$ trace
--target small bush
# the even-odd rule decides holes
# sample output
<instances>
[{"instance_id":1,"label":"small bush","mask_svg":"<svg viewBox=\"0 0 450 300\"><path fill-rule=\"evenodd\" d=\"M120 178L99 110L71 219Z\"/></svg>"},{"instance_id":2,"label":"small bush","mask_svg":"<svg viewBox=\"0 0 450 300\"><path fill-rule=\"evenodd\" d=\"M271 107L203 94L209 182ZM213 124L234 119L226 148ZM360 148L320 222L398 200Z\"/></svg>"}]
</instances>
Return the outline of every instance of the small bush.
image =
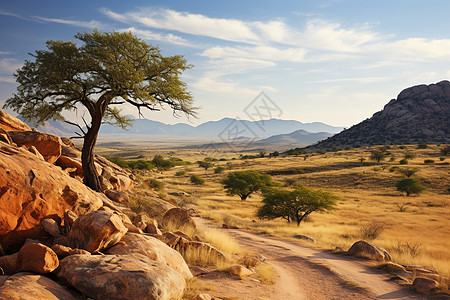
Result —
<instances>
[{"instance_id":1,"label":"small bush","mask_svg":"<svg viewBox=\"0 0 450 300\"><path fill-rule=\"evenodd\" d=\"M406 152L404 154L404 159L408 160L410 159L414 159L416 156L416 154L410 151Z\"/></svg>"},{"instance_id":2,"label":"small bush","mask_svg":"<svg viewBox=\"0 0 450 300\"><path fill-rule=\"evenodd\" d=\"M405 159L400 160L399 163L400 164L405 165L403 164L408 164L408 160L404 158Z\"/></svg>"},{"instance_id":3,"label":"small bush","mask_svg":"<svg viewBox=\"0 0 450 300\"><path fill-rule=\"evenodd\" d=\"M440 157L439 160L441 161L443 161L447 158L443 157Z\"/></svg>"},{"instance_id":4,"label":"small bush","mask_svg":"<svg viewBox=\"0 0 450 300\"><path fill-rule=\"evenodd\" d=\"M405 192L406 196L410 196L412 194L418 194L422 192L425 188L422 184L419 179L411 177L409 178L404 178L397 182L396 187L398 191Z\"/></svg>"},{"instance_id":5,"label":"small bush","mask_svg":"<svg viewBox=\"0 0 450 300\"><path fill-rule=\"evenodd\" d=\"M407 147L402 145L398 147L400 148L398 149L405 149Z\"/></svg>"},{"instance_id":6,"label":"small bush","mask_svg":"<svg viewBox=\"0 0 450 300\"><path fill-rule=\"evenodd\" d=\"M425 149L429 146L425 143L421 143L417 145L417 149Z\"/></svg>"},{"instance_id":7,"label":"small bush","mask_svg":"<svg viewBox=\"0 0 450 300\"><path fill-rule=\"evenodd\" d=\"M191 183L198 185L202 185L205 184L205 180L202 178L196 175L191 175L190 178Z\"/></svg>"},{"instance_id":8,"label":"small bush","mask_svg":"<svg viewBox=\"0 0 450 300\"><path fill-rule=\"evenodd\" d=\"M391 157L390 157L389 161L391 162L395 161L396 158L393 156Z\"/></svg>"},{"instance_id":9,"label":"small bush","mask_svg":"<svg viewBox=\"0 0 450 300\"><path fill-rule=\"evenodd\" d=\"M380 235L384 230L384 225L373 221L373 222L368 223L361 225L360 230L360 235L362 239L367 240L373 240L379 237Z\"/></svg>"},{"instance_id":10,"label":"small bush","mask_svg":"<svg viewBox=\"0 0 450 300\"><path fill-rule=\"evenodd\" d=\"M173 161L164 159L162 155L155 155L151 162L159 169L157 170L168 170L175 166L175 164Z\"/></svg>"},{"instance_id":11,"label":"small bush","mask_svg":"<svg viewBox=\"0 0 450 300\"><path fill-rule=\"evenodd\" d=\"M106 157L107 159L113 163L114 163L122 168L129 168L128 162L124 159L120 157Z\"/></svg>"},{"instance_id":12,"label":"small bush","mask_svg":"<svg viewBox=\"0 0 450 300\"><path fill-rule=\"evenodd\" d=\"M178 176L184 176L186 173L186 171L182 170L180 171L178 171L175 173L175 177L176 176L180 177Z\"/></svg>"},{"instance_id":13,"label":"small bush","mask_svg":"<svg viewBox=\"0 0 450 300\"><path fill-rule=\"evenodd\" d=\"M164 190L164 184L163 182L158 180L154 178L151 178L146 181L148 186L153 189L157 191L161 191Z\"/></svg>"},{"instance_id":14,"label":"small bush","mask_svg":"<svg viewBox=\"0 0 450 300\"><path fill-rule=\"evenodd\" d=\"M223 172L225 169L225 167L221 166L219 166L215 168L214 171L215 174L219 174Z\"/></svg>"},{"instance_id":15,"label":"small bush","mask_svg":"<svg viewBox=\"0 0 450 300\"><path fill-rule=\"evenodd\" d=\"M431 159L425 159L424 162L426 164L433 164L435 161Z\"/></svg>"},{"instance_id":16,"label":"small bush","mask_svg":"<svg viewBox=\"0 0 450 300\"><path fill-rule=\"evenodd\" d=\"M154 168L155 166L151 161L143 160L137 160L133 161L129 161L128 164L131 169L148 170L150 170Z\"/></svg>"},{"instance_id":17,"label":"small bush","mask_svg":"<svg viewBox=\"0 0 450 300\"><path fill-rule=\"evenodd\" d=\"M410 177L412 176L420 170L417 168L398 168L398 172L409 178Z\"/></svg>"}]
</instances>

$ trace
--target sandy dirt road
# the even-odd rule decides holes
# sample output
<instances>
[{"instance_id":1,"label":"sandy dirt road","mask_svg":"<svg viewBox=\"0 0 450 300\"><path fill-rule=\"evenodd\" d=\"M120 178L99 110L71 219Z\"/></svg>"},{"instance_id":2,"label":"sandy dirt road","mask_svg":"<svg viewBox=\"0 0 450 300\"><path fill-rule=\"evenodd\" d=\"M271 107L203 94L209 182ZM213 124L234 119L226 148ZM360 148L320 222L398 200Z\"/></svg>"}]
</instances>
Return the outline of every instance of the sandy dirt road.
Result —
<instances>
[{"instance_id":1,"label":"sandy dirt road","mask_svg":"<svg viewBox=\"0 0 450 300\"><path fill-rule=\"evenodd\" d=\"M270 292L269 299L295 300L336 299L399 299L404 300L427 299L426 297L412 292L409 288L401 286L389 280L389 275L375 268L376 263L343 255L334 254L330 252L302 246L288 241L265 235L234 229L223 229L211 224L204 219L196 218L199 227L205 229L209 228L226 231L231 236L240 244L249 250L264 255L277 272L278 278L276 283Z\"/></svg>"}]
</instances>

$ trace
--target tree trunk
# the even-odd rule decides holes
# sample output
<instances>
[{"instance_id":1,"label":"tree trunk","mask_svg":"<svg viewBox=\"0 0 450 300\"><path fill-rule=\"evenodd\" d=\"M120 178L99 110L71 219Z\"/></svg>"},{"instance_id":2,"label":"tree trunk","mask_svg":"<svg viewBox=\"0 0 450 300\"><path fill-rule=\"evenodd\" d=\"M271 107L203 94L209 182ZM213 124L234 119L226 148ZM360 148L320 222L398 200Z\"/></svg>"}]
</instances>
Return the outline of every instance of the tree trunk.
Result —
<instances>
[{"instance_id":1,"label":"tree trunk","mask_svg":"<svg viewBox=\"0 0 450 300\"><path fill-rule=\"evenodd\" d=\"M100 182L97 171L95 167L94 160L94 152L93 152L96 142L101 123L102 118L100 117L92 116L91 126L88 130L85 136L82 151L82 161L83 179L83 183L90 188L95 191L102 192Z\"/></svg>"}]
</instances>

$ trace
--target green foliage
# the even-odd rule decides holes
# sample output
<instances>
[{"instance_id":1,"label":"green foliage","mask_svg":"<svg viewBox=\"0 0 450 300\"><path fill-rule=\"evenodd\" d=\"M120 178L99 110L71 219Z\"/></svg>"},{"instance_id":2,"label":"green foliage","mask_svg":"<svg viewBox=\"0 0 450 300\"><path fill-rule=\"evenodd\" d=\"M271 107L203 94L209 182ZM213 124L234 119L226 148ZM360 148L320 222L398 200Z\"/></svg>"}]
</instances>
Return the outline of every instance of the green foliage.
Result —
<instances>
[{"instance_id":1,"label":"green foliage","mask_svg":"<svg viewBox=\"0 0 450 300\"><path fill-rule=\"evenodd\" d=\"M443 157L440 157L439 160L441 161L443 161L447 158Z\"/></svg>"},{"instance_id":2,"label":"green foliage","mask_svg":"<svg viewBox=\"0 0 450 300\"><path fill-rule=\"evenodd\" d=\"M223 172L224 170L225 172L225 167L221 166L219 166L215 168L214 172L215 174L219 174Z\"/></svg>"},{"instance_id":3,"label":"green foliage","mask_svg":"<svg viewBox=\"0 0 450 300\"><path fill-rule=\"evenodd\" d=\"M412 176L420 170L417 168L398 168L397 171L402 174L408 178Z\"/></svg>"},{"instance_id":4,"label":"green foliage","mask_svg":"<svg viewBox=\"0 0 450 300\"><path fill-rule=\"evenodd\" d=\"M143 170L150 170L154 168L155 166L152 162L145 160L126 160L120 157L107 157L107 159L116 164L122 168L136 169Z\"/></svg>"},{"instance_id":5,"label":"green foliage","mask_svg":"<svg viewBox=\"0 0 450 300\"><path fill-rule=\"evenodd\" d=\"M122 168L130 168L127 161L124 159L120 157L106 157L107 159L113 163L114 163Z\"/></svg>"},{"instance_id":6,"label":"green foliage","mask_svg":"<svg viewBox=\"0 0 450 300\"><path fill-rule=\"evenodd\" d=\"M370 159L379 162L385 159L386 158L386 154L385 151L379 150L372 150L371 152Z\"/></svg>"},{"instance_id":7,"label":"green foliage","mask_svg":"<svg viewBox=\"0 0 450 300\"><path fill-rule=\"evenodd\" d=\"M198 185L203 185L205 184L205 180L202 178L196 175L191 175L190 178L191 183Z\"/></svg>"},{"instance_id":8,"label":"green foliage","mask_svg":"<svg viewBox=\"0 0 450 300\"><path fill-rule=\"evenodd\" d=\"M226 178L222 182L227 194L230 195L238 195L242 200L246 200L249 195L253 193L268 187L276 185L273 183L271 175L263 174L253 170L247 170L245 171L237 171L229 173Z\"/></svg>"},{"instance_id":9,"label":"green foliage","mask_svg":"<svg viewBox=\"0 0 450 300\"><path fill-rule=\"evenodd\" d=\"M197 161L197 163L199 166L200 167L205 169L206 170L214 165L210 162L205 160L203 161Z\"/></svg>"},{"instance_id":10,"label":"green foliage","mask_svg":"<svg viewBox=\"0 0 450 300\"><path fill-rule=\"evenodd\" d=\"M150 188L151 188L157 191L161 191L164 190L165 187L163 182L154 178L151 178L146 181L146 182Z\"/></svg>"},{"instance_id":11,"label":"green foliage","mask_svg":"<svg viewBox=\"0 0 450 300\"><path fill-rule=\"evenodd\" d=\"M406 196L410 196L412 194L418 194L422 192L425 188L419 179L412 177L408 178L404 178L397 182L396 185L397 190L406 193Z\"/></svg>"},{"instance_id":12,"label":"green foliage","mask_svg":"<svg viewBox=\"0 0 450 300\"><path fill-rule=\"evenodd\" d=\"M433 164L435 161L431 159L425 159L424 162L426 164Z\"/></svg>"},{"instance_id":13,"label":"green foliage","mask_svg":"<svg viewBox=\"0 0 450 300\"><path fill-rule=\"evenodd\" d=\"M177 171L175 174L175 176L182 176L186 175L186 171L184 170L179 170L181 171Z\"/></svg>"},{"instance_id":14,"label":"green foliage","mask_svg":"<svg viewBox=\"0 0 450 300\"><path fill-rule=\"evenodd\" d=\"M151 162L159 169L157 170L168 170L174 167L175 165L175 163L171 160L164 159L162 155L155 155Z\"/></svg>"},{"instance_id":15,"label":"green foliage","mask_svg":"<svg viewBox=\"0 0 450 300\"><path fill-rule=\"evenodd\" d=\"M405 158L401 160L400 159L399 164L405 165L403 164L408 164L408 160Z\"/></svg>"},{"instance_id":16,"label":"green foliage","mask_svg":"<svg viewBox=\"0 0 450 300\"><path fill-rule=\"evenodd\" d=\"M299 227L302 221L312 213L318 211L325 211L333 209L338 198L337 196L325 191L309 189L298 185L293 191L277 188L265 189L263 193L263 205L258 209L257 216L261 219L271 219L282 218L288 221L288 222L295 221Z\"/></svg>"},{"instance_id":17,"label":"green foliage","mask_svg":"<svg viewBox=\"0 0 450 300\"><path fill-rule=\"evenodd\" d=\"M404 159L408 160L410 159L414 159L416 156L416 154L410 151L406 152L404 154Z\"/></svg>"}]
</instances>

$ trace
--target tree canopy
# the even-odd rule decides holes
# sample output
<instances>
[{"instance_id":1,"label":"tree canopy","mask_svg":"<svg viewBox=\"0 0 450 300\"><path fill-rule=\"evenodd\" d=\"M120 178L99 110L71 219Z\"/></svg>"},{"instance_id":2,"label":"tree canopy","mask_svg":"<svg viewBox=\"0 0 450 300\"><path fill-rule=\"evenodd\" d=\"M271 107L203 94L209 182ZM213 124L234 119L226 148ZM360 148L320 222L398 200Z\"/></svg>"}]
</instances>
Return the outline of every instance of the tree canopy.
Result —
<instances>
[{"instance_id":1,"label":"tree canopy","mask_svg":"<svg viewBox=\"0 0 450 300\"><path fill-rule=\"evenodd\" d=\"M185 84L180 78L181 73L191 67L181 55L164 57L159 49L134 36L131 32L116 32L102 33L96 30L91 33L79 33L74 37L82 42L80 46L71 41L47 41L45 50L38 50L30 56L34 59L25 61L24 65L14 75L19 85L16 93L6 101L5 108L11 108L33 123L43 123L48 120L65 120L61 112L85 109L91 118L84 121L85 128L78 125L84 139L82 158L84 181L87 185L97 191L101 190L96 170L94 166L93 151L102 122L106 122L123 128L130 125L130 120L124 116L118 106L126 103L137 108L141 116L141 108L156 112L166 106L173 110L174 114L181 112L189 116L195 115L196 109L193 105L193 99Z\"/></svg>"},{"instance_id":2,"label":"tree canopy","mask_svg":"<svg viewBox=\"0 0 450 300\"><path fill-rule=\"evenodd\" d=\"M225 179L222 182L226 191L230 195L238 195L242 200L246 200L249 195L262 189L269 186L273 186L275 184L272 180L271 176L267 174L262 174L256 171L252 170L246 170L244 171L237 171L229 173Z\"/></svg>"},{"instance_id":3,"label":"tree canopy","mask_svg":"<svg viewBox=\"0 0 450 300\"><path fill-rule=\"evenodd\" d=\"M269 219L283 218L289 222L294 221L299 225L304 219L312 213L318 211L324 211L333 209L336 201L338 197L329 192L318 190L309 189L298 185L293 191L278 188L268 189L263 192L263 206L260 207L257 213L257 216L262 219Z\"/></svg>"},{"instance_id":4,"label":"tree canopy","mask_svg":"<svg viewBox=\"0 0 450 300\"><path fill-rule=\"evenodd\" d=\"M396 185L397 190L406 193L406 196L410 196L412 194L419 194L426 189L423 185L419 179L412 177L406 177L397 182Z\"/></svg>"}]
</instances>

